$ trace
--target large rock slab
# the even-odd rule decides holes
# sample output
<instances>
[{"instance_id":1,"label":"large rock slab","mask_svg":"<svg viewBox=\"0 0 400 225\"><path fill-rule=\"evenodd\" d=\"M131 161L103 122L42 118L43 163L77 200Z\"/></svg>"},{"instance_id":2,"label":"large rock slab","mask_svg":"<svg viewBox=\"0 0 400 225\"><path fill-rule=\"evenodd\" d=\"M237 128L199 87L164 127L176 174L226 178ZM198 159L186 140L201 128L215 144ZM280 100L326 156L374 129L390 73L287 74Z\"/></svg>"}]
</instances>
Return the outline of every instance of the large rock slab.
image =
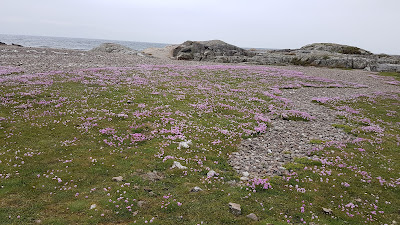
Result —
<instances>
[{"instance_id":1,"label":"large rock slab","mask_svg":"<svg viewBox=\"0 0 400 225\"><path fill-rule=\"evenodd\" d=\"M210 41L187 41L182 44L175 47L172 52L172 56L176 59L181 60L209 61L216 61L217 59L228 62L230 60L225 60L220 57L231 57L250 56L251 54L246 50L219 40L212 40Z\"/></svg>"}]
</instances>

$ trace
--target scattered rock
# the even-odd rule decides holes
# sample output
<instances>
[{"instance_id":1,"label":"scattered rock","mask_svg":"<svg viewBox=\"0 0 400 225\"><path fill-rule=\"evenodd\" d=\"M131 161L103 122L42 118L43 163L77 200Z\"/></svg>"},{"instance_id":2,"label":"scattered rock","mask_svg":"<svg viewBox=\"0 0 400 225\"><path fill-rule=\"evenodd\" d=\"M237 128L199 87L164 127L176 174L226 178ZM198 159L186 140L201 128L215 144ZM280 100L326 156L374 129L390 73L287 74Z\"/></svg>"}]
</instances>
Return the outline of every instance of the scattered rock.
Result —
<instances>
[{"instance_id":1,"label":"scattered rock","mask_svg":"<svg viewBox=\"0 0 400 225\"><path fill-rule=\"evenodd\" d=\"M151 188L147 187L143 188L143 190L147 192L151 192L153 190Z\"/></svg>"},{"instance_id":2,"label":"scattered rock","mask_svg":"<svg viewBox=\"0 0 400 225\"><path fill-rule=\"evenodd\" d=\"M119 177L113 177L112 180L118 182L122 182L123 181L123 177L121 176L117 176Z\"/></svg>"},{"instance_id":3,"label":"scattered rock","mask_svg":"<svg viewBox=\"0 0 400 225\"><path fill-rule=\"evenodd\" d=\"M192 145L192 141L190 140L186 141L183 141L179 143L178 149L184 148L188 149L186 148L190 148L190 145Z\"/></svg>"},{"instance_id":4,"label":"scattered rock","mask_svg":"<svg viewBox=\"0 0 400 225\"><path fill-rule=\"evenodd\" d=\"M243 177L249 177L250 174L246 171L244 172L242 172Z\"/></svg>"},{"instance_id":5,"label":"scattered rock","mask_svg":"<svg viewBox=\"0 0 400 225\"><path fill-rule=\"evenodd\" d=\"M35 223L39 224L42 223L42 220L38 219L34 221L36 222Z\"/></svg>"},{"instance_id":6,"label":"scattered rock","mask_svg":"<svg viewBox=\"0 0 400 225\"><path fill-rule=\"evenodd\" d=\"M325 214L331 215L333 212L331 209L327 208L325 208L323 207L322 209Z\"/></svg>"},{"instance_id":7,"label":"scattered rock","mask_svg":"<svg viewBox=\"0 0 400 225\"><path fill-rule=\"evenodd\" d=\"M98 206L96 204L92 204L90 207L90 210L94 209Z\"/></svg>"},{"instance_id":8,"label":"scattered rock","mask_svg":"<svg viewBox=\"0 0 400 225\"><path fill-rule=\"evenodd\" d=\"M153 182L164 179L165 177L162 173L155 171L151 172L149 172L141 176L143 179L148 180Z\"/></svg>"},{"instance_id":9,"label":"scattered rock","mask_svg":"<svg viewBox=\"0 0 400 225\"><path fill-rule=\"evenodd\" d=\"M128 115L123 113L119 113L118 115L117 113L117 117L122 118L128 118Z\"/></svg>"},{"instance_id":10,"label":"scattered rock","mask_svg":"<svg viewBox=\"0 0 400 225\"><path fill-rule=\"evenodd\" d=\"M207 174L207 176L208 178L216 176L217 174L214 170L210 170Z\"/></svg>"},{"instance_id":11,"label":"scattered rock","mask_svg":"<svg viewBox=\"0 0 400 225\"><path fill-rule=\"evenodd\" d=\"M248 218L255 221L258 221L258 217L253 213L250 213L250 214L246 216Z\"/></svg>"},{"instance_id":12,"label":"scattered rock","mask_svg":"<svg viewBox=\"0 0 400 225\"><path fill-rule=\"evenodd\" d=\"M180 164L182 163L175 161L174 161L172 166L171 169L177 168L180 169L187 169L187 167Z\"/></svg>"},{"instance_id":13,"label":"scattered rock","mask_svg":"<svg viewBox=\"0 0 400 225\"><path fill-rule=\"evenodd\" d=\"M243 177L245 176L241 177L240 178L241 181L246 181L250 179L247 177Z\"/></svg>"},{"instance_id":14,"label":"scattered rock","mask_svg":"<svg viewBox=\"0 0 400 225\"><path fill-rule=\"evenodd\" d=\"M138 201L137 204L138 207L142 208L146 203L145 201Z\"/></svg>"},{"instance_id":15,"label":"scattered rock","mask_svg":"<svg viewBox=\"0 0 400 225\"><path fill-rule=\"evenodd\" d=\"M193 188L192 187L191 192L199 192L204 190L197 186Z\"/></svg>"},{"instance_id":16,"label":"scattered rock","mask_svg":"<svg viewBox=\"0 0 400 225\"><path fill-rule=\"evenodd\" d=\"M225 183L227 183L227 184L233 187L236 186L238 186L238 184L235 180L231 180Z\"/></svg>"},{"instance_id":17,"label":"scattered rock","mask_svg":"<svg viewBox=\"0 0 400 225\"><path fill-rule=\"evenodd\" d=\"M237 215L235 216L241 215L241 208L240 204L234 203L229 203L229 207L232 214Z\"/></svg>"}]
</instances>

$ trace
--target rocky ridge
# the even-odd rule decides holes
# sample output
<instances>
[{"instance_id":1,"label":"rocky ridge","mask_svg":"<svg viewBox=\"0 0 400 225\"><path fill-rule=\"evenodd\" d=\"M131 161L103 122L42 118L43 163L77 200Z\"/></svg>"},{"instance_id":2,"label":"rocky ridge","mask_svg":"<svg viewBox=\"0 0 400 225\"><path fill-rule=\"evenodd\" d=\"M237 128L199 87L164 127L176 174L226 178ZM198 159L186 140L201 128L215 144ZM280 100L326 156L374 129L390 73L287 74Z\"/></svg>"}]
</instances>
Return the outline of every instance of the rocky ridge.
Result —
<instances>
[{"instance_id":1,"label":"rocky ridge","mask_svg":"<svg viewBox=\"0 0 400 225\"><path fill-rule=\"evenodd\" d=\"M363 69L370 71L377 71L400 72L400 56L392 56L383 54L377 55L373 54L366 50L357 47L330 43L317 43L305 46L299 49L267 50L254 50L256 49L247 50L234 46L218 40L211 41L187 41L180 45L177 45L172 51L172 58L179 60L206 61L221 63L238 63L262 65L289 65L314 66L336 68Z\"/></svg>"}]
</instances>

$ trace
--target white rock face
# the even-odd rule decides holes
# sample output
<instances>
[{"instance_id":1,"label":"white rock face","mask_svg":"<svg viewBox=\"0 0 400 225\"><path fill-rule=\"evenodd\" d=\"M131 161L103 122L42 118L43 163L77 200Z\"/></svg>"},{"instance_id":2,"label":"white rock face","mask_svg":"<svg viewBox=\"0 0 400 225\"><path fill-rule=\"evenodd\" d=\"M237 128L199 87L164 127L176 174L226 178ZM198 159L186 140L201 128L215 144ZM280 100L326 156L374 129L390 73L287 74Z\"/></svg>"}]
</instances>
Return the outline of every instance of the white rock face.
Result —
<instances>
[{"instance_id":1,"label":"white rock face","mask_svg":"<svg viewBox=\"0 0 400 225\"><path fill-rule=\"evenodd\" d=\"M187 167L180 164L182 163L175 161L174 162L171 168L172 169L176 168L181 169L187 169Z\"/></svg>"}]
</instances>

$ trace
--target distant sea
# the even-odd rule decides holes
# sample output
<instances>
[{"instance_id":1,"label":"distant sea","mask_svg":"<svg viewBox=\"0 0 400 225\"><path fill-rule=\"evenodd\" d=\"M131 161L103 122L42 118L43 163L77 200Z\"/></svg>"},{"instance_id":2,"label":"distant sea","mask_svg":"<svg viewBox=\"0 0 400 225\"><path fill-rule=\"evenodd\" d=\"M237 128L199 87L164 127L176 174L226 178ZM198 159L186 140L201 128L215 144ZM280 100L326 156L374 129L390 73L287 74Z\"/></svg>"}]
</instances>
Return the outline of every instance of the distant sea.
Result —
<instances>
[{"instance_id":1,"label":"distant sea","mask_svg":"<svg viewBox=\"0 0 400 225\"><path fill-rule=\"evenodd\" d=\"M169 44L157 43L140 42L128 41L108 40L96 39L76 38L56 37L39 36L17 35L0 34L0 42L3 42L7 44L18 44L27 47L45 47L61 49L70 49L85 50L89 50L102 44L103 43L117 43L135 50L141 51L147 48L155 47L159 48L167 46Z\"/></svg>"}]
</instances>

